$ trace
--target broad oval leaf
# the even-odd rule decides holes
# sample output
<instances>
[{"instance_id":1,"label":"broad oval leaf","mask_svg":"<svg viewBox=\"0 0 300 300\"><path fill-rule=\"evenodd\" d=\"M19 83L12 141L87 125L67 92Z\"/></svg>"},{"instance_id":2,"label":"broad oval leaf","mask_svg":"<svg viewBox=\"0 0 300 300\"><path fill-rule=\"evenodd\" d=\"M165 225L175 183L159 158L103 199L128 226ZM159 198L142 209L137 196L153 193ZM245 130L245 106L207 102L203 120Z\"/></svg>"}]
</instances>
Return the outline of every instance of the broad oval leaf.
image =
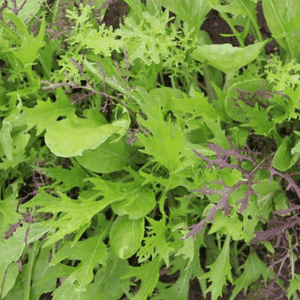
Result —
<instances>
[{"instance_id":1,"label":"broad oval leaf","mask_svg":"<svg viewBox=\"0 0 300 300\"><path fill-rule=\"evenodd\" d=\"M250 99L251 94L254 94L262 84L264 80L260 79L252 79L245 81L237 82L233 84L229 87L227 95L225 99L225 108L228 115L231 119L244 123L246 122L247 116L246 112L242 108L238 103L238 101L242 101L246 104L250 106L254 106L255 100Z\"/></svg>"},{"instance_id":2,"label":"broad oval leaf","mask_svg":"<svg viewBox=\"0 0 300 300\"><path fill-rule=\"evenodd\" d=\"M118 216L114 222L111 229L110 234L110 244L113 251L122 259L127 259L137 252L138 249L141 244L142 239L144 234L144 218L134 220L130 220L127 216Z\"/></svg>"},{"instance_id":3,"label":"broad oval leaf","mask_svg":"<svg viewBox=\"0 0 300 300\"><path fill-rule=\"evenodd\" d=\"M107 139L107 140L94 150L89 149L89 150L84 151L82 156L77 156L76 159L83 167L91 171L98 173L109 173L119 171L123 169L123 167L129 165L130 163L132 152L133 147L130 147L123 139L116 142L111 142L117 137L114 135Z\"/></svg>"},{"instance_id":4,"label":"broad oval leaf","mask_svg":"<svg viewBox=\"0 0 300 300\"><path fill-rule=\"evenodd\" d=\"M228 43L224 44L203 45L194 50L191 55L194 59L204 63L207 63L212 66L226 73L235 73L241 68L257 58L260 53L266 42L266 41L247 46L243 48L235 47Z\"/></svg>"},{"instance_id":5,"label":"broad oval leaf","mask_svg":"<svg viewBox=\"0 0 300 300\"><path fill-rule=\"evenodd\" d=\"M292 154L291 151L293 144L293 142L291 136L286 136L288 137L285 137L282 143L279 147L273 159L273 166L280 171L285 171L291 168L298 160L300 156L300 153L296 153Z\"/></svg>"},{"instance_id":6,"label":"broad oval leaf","mask_svg":"<svg viewBox=\"0 0 300 300\"><path fill-rule=\"evenodd\" d=\"M52 126L47 127L47 132L45 135L45 143L54 154L61 157L70 157L82 155L83 151L96 148L106 141L110 136L123 130L124 128L129 126L129 122L124 120L113 122L115 123L100 125L93 120L89 119L82 119L78 118L74 119L67 118L60 121L56 121Z\"/></svg>"},{"instance_id":7,"label":"broad oval leaf","mask_svg":"<svg viewBox=\"0 0 300 300\"><path fill-rule=\"evenodd\" d=\"M128 215L129 219L138 219L146 216L150 212L152 211L156 204L155 195L153 191L147 188L141 188L124 200L112 203L112 208L115 213L119 215Z\"/></svg>"}]
</instances>

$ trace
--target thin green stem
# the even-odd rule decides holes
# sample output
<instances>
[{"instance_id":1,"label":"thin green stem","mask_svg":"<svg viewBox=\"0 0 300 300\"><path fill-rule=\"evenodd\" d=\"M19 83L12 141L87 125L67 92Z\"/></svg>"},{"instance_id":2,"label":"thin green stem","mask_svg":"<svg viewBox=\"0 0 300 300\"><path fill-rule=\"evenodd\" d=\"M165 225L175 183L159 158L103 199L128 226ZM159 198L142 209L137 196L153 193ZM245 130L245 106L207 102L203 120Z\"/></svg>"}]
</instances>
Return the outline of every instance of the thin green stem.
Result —
<instances>
[{"instance_id":1,"label":"thin green stem","mask_svg":"<svg viewBox=\"0 0 300 300\"><path fill-rule=\"evenodd\" d=\"M231 29L232 31L235 35L241 47L244 48L245 46L243 41L240 37L240 34L231 23L230 20L230 18L225 14L227 13L224 13L220 12L221 17L225 20Z\"/></svg>"},{"instance_id":2,"label":"thin green stem","mask_svg":"<svg viewBox=\"0 0 300 300\"><path fill-rule=\"evenodd\" d=\"M206 89L207 94L210 101L211 102L216 99L214 91L210 82L209 75L208 67L206 66L204 66L203 69L204 78Z\"/></svg>"}]
</instances>

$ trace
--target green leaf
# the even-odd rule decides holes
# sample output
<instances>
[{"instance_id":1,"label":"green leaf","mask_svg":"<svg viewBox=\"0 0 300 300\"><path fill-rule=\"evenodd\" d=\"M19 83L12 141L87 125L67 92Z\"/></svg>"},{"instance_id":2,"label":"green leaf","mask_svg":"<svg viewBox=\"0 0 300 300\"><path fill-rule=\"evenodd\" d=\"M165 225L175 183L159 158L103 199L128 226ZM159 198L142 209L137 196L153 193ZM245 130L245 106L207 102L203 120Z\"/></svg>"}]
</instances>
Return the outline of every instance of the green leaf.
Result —
<instances>
[{"instance_id":1,"label":"green leaf","mask_svg":"<svg viewBox=\"0 0 300 300\"><path fill-rule=\"evenodd\" d=\"M139 248L138 254L139 258L139 262L143 262L148 260L151 255L153 259L157 256L163 258L168 268L170 261L170 254L175 250L171 246L170 242L167 239L167 234L168 228L163 220L157 221L147 216L147 220L151 224L147 233L147 237L144 238L144 245Z\"/></svg>"},{"instance_id":2,"label":"green leaf","mask_svg":"<svg viewBox=\"0 0 300 300\"><path fill-rule=\"evenodd\" d=\"M78 266L74 268L74 272L70 276L76 279L82 286L86 286L91 283L94 278L93 269L99 264L105 265L108 258L108 254L106 248L106 246L102 240L103 238L102 234L91 237L87 239L77 242L73 247L71 242L64 242L63 246L57 251L55 255L51 261L51 264L55 265L60 262L66 259L75 260L80 260L81 262Z\"/></svg>"},{"instance_id":3,"label":"green leaf","mask_svg":"<svg viewBox=\"0 0 300 300\"><path fill-rule=\"evenodd\" d=\"M38 300L43 293L53 292L56 288L57 278L62 277L67 277L71 275L74 270L74 268L70 266L65 265L61 263L56 264L55 266L49 263L49 259L51 256L51 246L46 248L42 248L35 262L33 269L32 280L32 284L31 289L32 297L36 297Z\"/></svg>"},{"instance_id":4,"label":"green leaf","mask_svg":"<svg viewBox=\"0 0 300 300\"><path fill-rule=\"evenodd\" d=\"M235 212L232 213L232 215L227 217L224 212L219 210L216 214L213 221L213 224L209 232L209 234L211 234L217 232L221 234L231 235L233 239L237 241L242 239L243 237L243 224L239 219Z\"/></svg>"},{"instance_id":5,"label":"green leaf","mask_svg":"<svg viewBox=\"0 0 300 300\"><path fill-rule=\"evenodd\" d=\"M83 188L89 184L83 180L90 176L83 170L77 162L72 161L72 162L74 166L70 166L69 170L59 166L47 168L41 168L41 172L47 176L48 177L53 179L54 181L53 186L54 186L61 191L64 192L68 191L75 187ZM58 187L56 186L59 185Z\"/></svg>"},{"instance_id":6,"label":"green leaf","mask_svg":"<svg viewBox=\"0 0 300 300\"><path fill-rule=\"evenodd\" d=\"M16 5L18 8L18 15L17 13L18 18L24 22L30 20L35 17L42 5L42 3L38 0L33 0L24 2L23 0L17 0L15 1L8 1L8 4L11 8L11 5ZM8 11L6 10L11 11L8 9L8 5L7 7L3 6L5 7L2 13ZM7 22L6 18L3 19ZM11 4L14 3L16 4Z\"/></svg>"},{"instance_id":7,"label":"green leaf","mask_svg":"<svg viewBox=\"0 0 300 300\"><path fill-rule=\"evenodd\" d=\"M214 138L210 140L209 141L225 149L230 149L230 146L225 134L225 130L222 130L219 117L215 120L210 119L204 116L203 117L205 122L208 128L213 132L214 136Z\"/></svg>"},{"instance_id":8,"label":"green leaf","mask_svg":"<svg viewBox=\"0 0 300 300\"><path fill-rule=\"evenodd\" d=\"M8 160L11 161L13 157L13 152L16 152L14 148L15 144L15 142L12 138L12 132L14 125L14 121L18 119L20 115L20 112L22 108L22 103L20 97L18 97L19 102L17 106L9 112L9 114L4 118L2 122L2 126L0 132L0 142L4 152Z\"/></svg>"},{"instance_id":9,"label":"green leaf","mask_svg":"<svg viewBox=\"0 0 300 300\"><path fill-rule=\"evenodd\" d=\"M296 291L299 291L300 293L300 276L299 274L295 274L295 278L294 279L290 279L290 286L289 286L287 295L288 299L292 299L291 298Z\"/></svg>"},{"instance_id":10,"label":"green leaf","mask_svg":"<svg viewBox=\"0 0 300 300\"><path fill-rule=\"evenodd\" d=\"M140 246L144 233L144 218L137 219L131 220L126 216L118 216L114 221L110 233L110 244L113 251L122 259L126 259L130 257L135 254Z\"/></svg>"},{"instance_id":11,"label":"green leaf","mask_svg":"<svg viewBox=\"0 0 300 300\"><path fill-rule=\"evenodd\" d=\"M241 92L242 90L244 95L245 94L254 94L263 82L263 80L259 79L253 79L251 80L241 81L234 83L229 87L225 100L225 105L226 111L229 117L234 120L243 123L245 123L247 119L247 114L243 109L240 104L239 100ZM254 100L250 103L250 99L248 102L252 105L256 104ZM245 99L247 99L246 96Z\"/></svg>"},{"instance_id":12,"label":"green leaf","mask_svg":"<svg viewBox=\"0 0 300 300\"><path fill-rule=\"evenodd\" d=\"M132 284L130 278L126 279L121 279L121 277L128 273L129 269L128 260L123 260L115 256L110 253L107 264L99 269L98 270L94 278L94 281L86 287L85 299L107 300L108 296L110 300L120 300L125 291L129 291Z\"/></svg>"},{"instance_id":13,"label":"green leaf","mask_svg":"<svg viewBox=\"0 0 300 300\"><path fill-rule=\"evenodd\" d=\"M273 159L273 166L280 171L285 171L291 168L298 160L300 156L300 153L297 152L292 155L291 150L292 150L293 142L293 138L290 136L288 136L283 139L282 143L277 150Z\"/></svg>"},{"instance_id":14,"label":"green leaf","mask_svg":"<svg viewBox=\"0 0 300 300\"><path fill-rule=\"evenodd\" d=\"M145 137L141 132L138 136L139 141L145 146L145 150L139 150L142 152L154 156L155 160L160 163L172 172L179 168L182 164L180 160L180 152L183 148L183 142L182 131L177 123L173 123L170 118L166 123L163 118L163 117L159 98L154 98L141 89L138 89L140 96L139 104L144 113L147 115L147 120L138 115L138 121L152 133Z\"/></svg>"},{"instance_id":15,"label":"green leaf","mask_svg":"<svg viewBox=\"0 0 300 300\"><path fill-rule=\"evenodd\" d=\"M207 63L212 66L226 73L230 73L234 74L241 68L257 58L260 53L266 42L261 42L242 48L234 47L230 44L222 44L206 45L200 46L192 52L191 57L203 63Z\"/></svg>"},{"instance_id":16,"label":"green leaf","mask_svg":"<svg viewBox=\"0 0 300 300\"><path fill-rule=\"evenodd\" d=\"M291 37L299 33L300 19L298 18L300 11L300 2L297 0L290 0L286 1L276 0L263 0L262 3L263 11L269 28L271 32L274 37L282 47L286 49L289 54L290 59L295 59L299 53L299 44L293 43L293 38ZM288 34L292 34L290 38L288 38Z\"/></svg>"},{"instance_id":17,"label":"green leaf","mask_svg":"<svg viewBox=\"0 0 300 300\"><path fill-rule=\"evenodd\" d=\"M234 282L235 287L230 298L230 300L234 300L238 293L242 290L244 290L244 296L246 292L248 287L253 283L257 281L262 274L265 278L267 275L267 268L266 264L261 261L255 252L252 253L250 253L245 262L242 266L239 267L239 269L244 269L244 271L242 275L237 278Z\"/></svg>"},{"instance_id":18,"label":"green leaf","mask_svg":"<svg viewBox=\"0 0 300 300\"><path fill-rule=\"evenodd\" d=\"M170 20L168 10L164 11L154 16L147 11L143 11L141 20L134 20L132 16L128 16L125 20L124 25L121 24L119 33L122 37L122 40L126 47L128 54L129 63L133 63L136 59L140 59L149 67L152 63L159 65L162 59L166 59L172 55L171 49L177 45L174 36L176 34L175 30L171 26L172 34L170 34L167 25Z\"/></svg>"},{"instance_id":19,"label":"green leaf","mask_svg":"<svg viewBox=\"0 0 300 300\"><path fill-rule=\"evenodd\" d=\"M201 279L208 278L211 284L205 292L205 294L211 291L212 300L217 300L218 296L222 296L222 291L223 287L227 285L227 281L226 276L231 283L233 282L231 271L230 258L229 259L230 253L230 239L231 239L230 235L227 235L221 252L215 262L208 266L209 270L205 275L201 276Z\"/></svg>"},{"instance_id":20,"label":"green leaf","mask_svg":"<svg viewBox=\"0 0 300 300\"><path fill-rule=\"evenodd\" d=\"M115 133L123 134L129 126L129 121L126 115L123 119L114 121L112 124L106 124L102 125L102 121L99 119L100 121L93 119L86 119L75 117L73 117L54 122L47 127L47 132L45 135L45 143L55 155L63 157L69 157L82 155L83 151L90 149L94 149L98 147L103 143L111 136Z\"/></svg>"},{"instance_id":21,"label":"green leaf","mask_svg":"<svg viewBox=\"0 0 300 300\"><path fill-rule=\"evenodd\" d=\"M37 100L37 104L34 108L22 107L23 112L13 121L12 126L17 127L26 125L28 131L36 126L37 128L37 136L41 134L48 126L51 127L59 117L67 116L70 117L75 116L75 109L68 98L64 93L62 89L58 88L56 92L56 100L53 104L49 98L45 101Z\"/></svg>"},{"instance_id":22,"label":"green leaf","mask_svg":"<svg viewBox=\"0 0 300 300\"><path fill-rule=\"evenodd\" d=\"M148 188L144 187L136 190L136 192L126 199L113 203L112 204L112 208L114 212L120 216L124 215L128 215L129 219L138 219L144 217L153 210L156 204L155 198L155 194Z\"/></svg>"},{"instance_id":23,"label":"green leaf","mask_svg":"<svg viewBox=\"0 0 300 300\"><path fill-rule=\"evenodd\" d=\"M13 52L14 56L19 59L24 66L27 64L33 63L38 57L37 51L45 45L45 43L43 40L45 32L45 18L43 18L39 34L35 37L31 34L29 34L27 28L23 22L16 16L12 14L7 14L12 20L18 28L18 33L22 41L21 45Z\"/></svg>"},{"instance_id":24,"label":"green leaf","mask_svg":"<svg viewBox=\"0 0 300 300\"><path fill-rule=\"evenodd\" d=\"M214 9L220 12L224 12L229 13L233 15L233 19L240 15L244 17L252 17L253 19L253 23L257 23L256 14L256 3L252 0L232 0L234 1L230 1L230 3L226 5L213 5L213 9Z\"/></svg>"},{"instance_id":25,"label":"green leaf","mask_svg":"<svg viewBox=\"0 0 300 300\"><path fill-rule=\"evenodd\" d=\"M134 276L138 279L142 280L141 286L138 292L132 299L133 300L146 300L152 293L158 281L159 277L159 270L161 265L161 261L159 257L156 257L156 258L146 264L142 265L139 267L130 267L130 270L126 275L121 278L125 279Z\"/></svg>"},{"instance_id":26,"label":"green leaf","mask_svg":"<svg viewBox=\"0 0 300 300\"><path fill-rule=\"evenodd\" d=\"M41 189L38 195L34 197L31 201L26 203L26 207L42 206L37 211L49 212L55 214L62 213L62 216L57 220L53 220L53 219L45 221L45 225L55 229L60 228L54 234L50 235L43 247L50 245L63 238L67 234L69 234L81 229L83 227L89 225L94 215L101 211L111 203L114 201L118 201L118 199L106 197L100 201L95 202L89 199L87 200L81 197L76 200L71 199L59 191L56 192L61 198L54 197L48 194ZM96 194L94 198L98 198ZM35 224L43 224L43 222Z\"/></svg>"},{"instance_id":27,"label":"green leaf","mask_svg":"<svg viewBox=\"0 0 300 300\"><path fill-rule=\"evenodd\" d=\"M25 244L24 238L26 234L26 230L28 229L29 224L25 223L22 227L17 228L16 232L13 233L13 236L6 240L1 237L0 244L0 266L5 269L9 264L17 261L20 257L26 245ZM30 228L27 240L28 243L32 243L40 238L44 235L49 231L50 227L42 226L37 223L33 224L30 224Z\"/></svg>"},{"instance_id":28,"label":"green leaf","mask_svg":"<svg viewBox=\"0 0 300 300\"><path fill-rule=\"evenodd\" d=\"M162 5L166 8L172 12L176 14L177 17L181 19L185 22L188 23L191 28L194 27L198 30L201 26L204 21L207 14L210 10L211 9L209 5L203 0L192 0L188 1L174 0L161 0Z\"/></svg>"},{"instance_id":29,"label":"green leaf","mask_svg":"<svg viewBox=\"0 0 300 300\"><path fill-rule=\"evenodd\" d=\"M132 160L132 156L134 148L125 143L124 139L120 140L117 142L113 142L116 136L115 135L110 137L103 143L100 146L93 150L87 150L83 152L82 156L76 156L76 160L85 168L91 171L98 173L109 173L119 171L123 169L123 167L129 165Z\"/></svg>"},{"instance_id":30,"label":"green leaf","mask_svg":"<svg viewBox=\"0 0 300 300\"><path fill-rule=\"evenodd\" d=\"M2 122L2 127L0 133L0 139L3 150L8 160L12 161L12 143L13 141L11 137L11 133L12 127L10 122L8 122L4 119Z\"/></svg>"}]
</instances>

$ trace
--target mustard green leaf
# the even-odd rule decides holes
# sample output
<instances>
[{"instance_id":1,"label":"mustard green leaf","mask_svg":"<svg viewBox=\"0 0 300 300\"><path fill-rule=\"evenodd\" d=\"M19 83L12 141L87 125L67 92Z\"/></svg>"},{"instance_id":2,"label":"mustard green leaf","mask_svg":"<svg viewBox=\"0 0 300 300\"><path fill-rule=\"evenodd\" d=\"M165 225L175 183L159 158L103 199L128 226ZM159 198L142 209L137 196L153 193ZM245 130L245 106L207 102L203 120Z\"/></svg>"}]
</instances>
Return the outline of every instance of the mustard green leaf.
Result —
<instances>
[{"instance_id":1,"label":"mustard green leaf","mask_svg":"<svg viewBox=\"0 0 300 300\"><path fill-rule=\"evenodd\" d=\"M243 239L243 224L235 213L227 217L224 212L219 210L215 215L212 226L210 230L209 234L211 234L216 232L232 236L233 239L237 241Z\"/></svg>"},{"instance_id":2,"label":"mustard green leaf","mask_svg":"<svg viewBox=\"0 0 300 300\"><path fill-rule=\"evenodd\" d=\"M173 171L180 167L181 163L179 155L181 150L183 149L183 141L182 132L178 124L172 122L171 119L164 121L161 109L160 101L158 97L153 98L146 92L139 88L136 98L140 94L139 104L147 117L147 120L138 115L138 121L151 132L147 137L140 133L138 138L145 148L145 150L139 150L142 152L154 156L156 161L162 164L172 172Z\"/></svg>"},{"instance_id":3,"label":"mustard green leaf","mask_svg":"<svg viewBox=\"0 0 300 300\"><path fill-rule=\"evenodd\" d=\"M0 133L0 139L2 148L8 160L12 161L12 143L13 141L11 137L11 133L12 127L10 122L8 122L4 119L2 122L2 127Z\"/></svg>"},{"instance_id":4,"label":"mustard green leaf","mask_svg":"<svg viewBox=\"0 0 300 300\"><path fill-rule=\"evenodd\" d=\"M156 257L156 258L149 262L138 267L130 267L130 271L122 277L122 279L131 278L129 277L135 276L137 279L142 281L141 286L138 292L132 299L135 300L143 300L148 298L148 296L152 295L152 293L158 281L159 277L159 270L162 263L159 257Z\"/></svg>"},{"instance_id":5,"label":"mustard green leaf","mask_svg":"<svg viewBox=\"0 0 300 300\"><path fill-rule=\"evenodd\" d=\"M244 290L244 296L246 292L249 285L257 281L261 275L264 275L264 278L268 276L267 273L268 273L266 264L261 261L255 252L251 253L250 253L245 262L242 266L239 267L239 269L244 269L244 271L242 275L237 278L234 282L235 287L230 298L230 300L234 300L238 293L242 290Z\"/></svg>"},{"instance_id":6,"label":"mustard green leaf","mask_svg":"<svg viewBox=\"0 0 300 300\"><path fill-rule=\"evenodd\" d=\"M123 260L115 256L110 253L107 264L98 269L97 273L95 274L94 281L86 287L85 295L86 299L91 299L106 300L108 295L113 300L119 300L124 293L124 291L128 291L132 283L129 278L125 279L121 279L129 270L129 265L127 260Z\"/></svg>"},{"instance_id":7,"label":"mustard green leaf","mask_svg":"<svg viewBox=\"0 0 300 300\"><path fill-rule=\"evenodd\" d=\"M153 210L156 204L155 195L152 190L146 187L139 189L133 194L129 197L124 199L124 200L112 203L112 208L114 212L120 216L124 215L128 215L129 219L138 219L144 217Z\"/></svg>"},{"instance_id":8,"label":"mustard green leaf","mask_svg":"<svg viewBox=\"0 0 300 300\"><path fill-rule=\"evenodd\" d=\"M230 149L230 146L225 134L225 130L222 130L219 117L215 120L210 119L204 116L203 117L205 122L208 128L213 132L214 136L214 138L209 140L211 142L225 149Z\"/></svg>"},{"instance_id":9,"label":"mustard green leaf","mask_svg":"<svg viewBox=\"0 0 300 300\"><path fill-rule=\"evenodd\" d=\"M188 1L172 0L161 0L161 4L166 8L172 12L176 14L176 16L177 16L185 22L189 24L190 27L194 27L198 30L201 26L204 21L207 14L210 10L211 9L209 5L203 0L192 0Z\"/></svg>"},{"instance_id":10,"label":"mustard green leaf","mask_svg":"<svg viewBox=\"0 0 300 300\"><path fill-rule=\"evenodd\" d=\"M121 259L126 259L130 257L135 254L140 246L142 239L144 235L144 218L137 219L131 220L126 216L118 216L114 221L110 233L110 242L111 248L117 256L118 255Z\"/></svg>"},{"instance_id":11,"label":"mustard green leaf","mask_svg":"<svg viewBox=\"0 0 300 300\"><path fill-rule=\"evenodd\" d=\"M234 18L235 18L241 15L241 16L251 18L253 23L257 25L256 10L256 4L254 1L250 0L232 0L234 1L230 1L230 3L226 5L213 5L212 8L220 12L224 12L232 14Z\"/></svg>"},{"instance_id":12,"label":"mustard green leaf","mask_svg":"<svg viewBox=\"0 0 300 300\"><path fill-rule=\"evenodd\" d=\"M139 262L141 263L148 260L150 257L154 258L157 256L161 257L165 262L168 267L170 263L170 254L174 252L175 249L171 246L171 243L167 239L168 228L163 220L157 221L149 217L146 217L150 224L149 229L147 236L144 239L144 245L141 246L137 254L139 258Z\"/></svg>"},{"instance_id":13,"label":"mustard green leaf","mask_svg":"<svg viewBox=\"0 0 300 300\"><path fill-rule=\"evenodd\" d=\"M20 46L13 53L14 56L19 59L24 66L27 64L33 63L38 57L38 55L37 51L45 45L45 42L43 41L45 30L45 18L43 18L41 26L40 31L37 37L34 37L33 34L29 34L27 28L23 22L16 16L12 14L7 14L13 21L16 25L19 30L19 35L22 41Z\"/></svg>"},{"instance_id":14,"label":"mustard green leaf","mask_svg":"<svg viewBox=\"0 0 300 300\"><path fill-rule=\"evenodd\" d=\"M18 8L18 15L17 13L18 18L24 22L33 18L38 12L39 11L42 4L39 0L26 1L25 4L23 0L16 0L15 2ZM14 2L10 0L8 3L8 4L11 8ZM11 11L7 8L9 7L5 7L3 11L7 15L6 11ZM3 19L7 22L6 18ZM19 8L23 7L22 8L22 9Z\"/></svg>"},{"instance_id":15,"label":"mustard green leaf","mask_svg":"<svg viewBox=\"0 0 300 300\"><path fill-rule=\"evenodd\" d=\"M18 227L17 229L10 238L5 240L1 237L0 244L0 266L6 269L9 264L17 261L22 253L26 245L24 240L29 224L25 223L22 227ZM27 243L33 243L47 233L51 228L47 226L42 226L37 223L33 224L30 224L30 229L28 232Z\"/></svg>"},{"instance_id":16,"label":"mustard green leaf","mask_svg":"<svg viewBox=\"0 0 300 300\"><path fill-rule=\"evenodd\" d=\"M96 148L104 142L115 133L125 130L129 127L129 122L125 120L123 122L118 120L111 124L98 125L94 120L78 118L73 117L54 122L51 126L47 127L47 131L45 135L45 142L48 147L55 155L63 157L69 157L82 155L83 151Z\"/></svg>"},{"instance_id":17,"label":"mustard green leaf","mask_svg":"<svg viewBox=\"0 0 300 300\"><path fill-rule=\"evenodd\" d=\"M81 285L86 286L92 281L94 277L93 270L99 264L105 265L108 257L106 246L102 240L102 235L100 234L78 242L72 247L72 242L65 242L61 248L57 251L51 262L52 265L55 265L65 259L76 260L80 260L81 264L76 267L74 271L70 276L78 280Z\"/></svg>"},{"instance_id":18,"label":"mustard green leaf","mask_svg":"<svg viewBox=\"0 0 300 300\"><path fill-rule=\"evenodd\" d=\"M75 109L68 98L63 92L62 88L58 88L56 92L56 100L53 104L49 98L45 101L37 100L37 104L34 108L22 107L23 112L13 121L12 126L15 127L26 125L28 127L25 129L29 130L36 126L37 130L37 135L39 135L45 130L48 125L50 127L54 124L58 117L62 117L66 116L70 117L75 116Z\"/></svg>"},{"instance_id":19,"label":"mustard green leaf","mask_svg":"<svg viewBox=\"0 0 300 300\"><path fill-rule=\"evenodd\" d=\"M289 280L290 284L289 286L287 295L288 299L292 299L291 298L296 291L300 291L300 276L299 274L295 274L295 278Z\"/></svg>"},{"instance_id":20,"label":"mustard green leaf","mask_svg":"<svg viewBox=\"0 0 300 300\"><path fill-rule=\"evenodd\" d=\"M132 160L131 154L132 156L134 149L125 143L124 139L117 142L113 142L115 136L113 135L104 142L94 150L87 150L83 152L82 156L75 156L76 160L85 168L91 171L99 173L109 173L119 171L123 169L123 167L129 165Z\"/></svg>"},{"instance_id":21,"label":"mustard green leaf","mask_svg":"<svg viewBox=\"0 0 300 300\"><path fill-rule=\"evenodd\" d=\"M299 53L299 43L294 43L292 38L287 38L288 34L296 35L299 31L300 21L298 17L300 10L300 2L296 0L280 1L282 0L263 0L262 3L263 11L269 28L273 36L278 42L282 47L286 49L291 59L295 59Z\"/></svg>"},{"instance_id":22,"label":"mustard green leaf","mask_svg":"<svg viewBox=\"0 0 300 300\"><path fill-rule=\"evenodd\" d=\"M274 156L273 161L273 166L280 171L285 171L289 169L299 160L300 154L300 153L297 152L293 154L291 152L293 144L292 136L288 136L283 139L282 143L277 150Z\"/></svg>"},{"instance_id":23,"label":"mustard green leaf","mask_svg":"<svg viewBox=\"0 0 300 300\"><path fill-rule=\"evenodd\" d=\"M215 262L208 266L210 270L200 278L208 278L211 284L204 293L206 294L210 291L212 296L211 299L213 300L217 300L218 297L223 295L222 294L223 287L227 285L227 278L231 283L233 282L231 270L230 259L230 239L231 239L230 235L227 235L221 252L217 258Z\"/></svg>"},{"instance_id":24,"label":"mustard green leaf","mask_svg":"<svg viewBox=\"0 0 300 300\"><path fill-rule=\"evenodd\" d=\"M206 45L200 46L192 52L191 57L203 63L206 63L226 73L235 73L241 68L257 58L260 53L266 42L261 42L242 48L234 47L230 44L220 44Z\"/></svg>"},{"instance_id":25,"label":"mustard green leaf","mask_svg":"<svg viewBox=\"0 0 300 300\"><path fill-rule=\"evenodd\" d=\"M61 264L53 265L49 263L49 258L51 255L51 247L50 247L40 249L40 252L37 258L33 267L32 276L32 280L31 291L32 297L38 298L44 293L53 292L56 287L57 277L64 276L68 277L74 271L73 267L67 265Z\"/></svg>"},{"instance_id":26,"label":"mustard green leaf","mask_svg":"<svg viewBox=\"0 0 300 300\"><path fill-rule=\"evenodd\" d=\"M119 199L105 197L100 201L91 201L81 197L77 200L74 200L68 197L64 194L58 191L56 192L61 198L54 197L41 190L40 190L38 195L36 196L30 201L25 204L29 207L39 206L41 207L37 211L50 212L54 214L62 213L62 217L57 220L48 220L44 223L51 228L58 229L54 234L50 235L48 239L42 247L46 247L61 239L66 235L76 231L82 227L90 224L92 218L95 215L114 201ZM44 224L42 222L35 224Z\"/></svg>"}]
</instances>

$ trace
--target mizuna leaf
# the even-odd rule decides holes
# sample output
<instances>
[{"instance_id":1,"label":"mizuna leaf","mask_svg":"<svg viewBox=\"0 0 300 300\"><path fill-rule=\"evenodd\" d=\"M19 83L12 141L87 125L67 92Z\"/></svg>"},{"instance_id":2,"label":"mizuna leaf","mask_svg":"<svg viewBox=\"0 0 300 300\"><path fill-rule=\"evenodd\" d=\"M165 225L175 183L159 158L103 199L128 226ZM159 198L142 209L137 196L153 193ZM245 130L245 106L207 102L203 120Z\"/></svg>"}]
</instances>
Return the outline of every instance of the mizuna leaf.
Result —
<instances>
[{"instance_id":1,"label":"mizuna leaf","mask_svg":"<svg viewBox=\"0 0 300 300\"><path fill-rule=\"evenodd\" d=\"M164 121L162 114L160 102L159 98L152 97L147 93L141 89L139 89L140 97L139 103L143 111L147 115L147 120L138 115L138 121L152 133L146 137L142 134L138 134L138 138L145 148L145 150L139 150L142 152L154 156L154 160L155 160L163 165L172 172L181 166L180 156L180 152L183 148L183 141L182 132L178 124L172 122L171 119Z\"/></svg>"},{"instance_id":2,"label":"mizuna leaf","mask_svg":"<svg viewBox=\"0 0 300 300\"><path fill-rule=\"evenodd\" d=\"M45 43L43 40L45 32L45 17L42 20L40 31L36 38L33 34L29 34L27 28L23 22L16 16L12 14L7 14L17 26L19 35L22 40L21 45L13 52L14 56L20 60L24 66L32 63L39 57L37 51L45 45Z\"/></svg>"},{"instance_id":3,"label":"mizuna leaf","mask_svg":"<svg viewBox=\"0 0 300 300\"><path fill-rule=\"evenodd\" d=\"M129 219L139 219L145 216L153 210L156 204L155 195L151 189L144 187L142 187L129 197L124 199L124 200L112 203L112 208L114 212L120 216L123 215L128 215Z\"/></svg>"},{"instance_id":4,"label":"mizuna leaf","mask_svg":"<svg viewBox=\"0 0 300 300\"><path fill-rule=\"evenodd\" d=\"M267 267L259 258L255 252L251 253L250 253L245 262L239 269L244 269L244 271L242 275L237 278L234 282L235 287L232 294L230 298L230 300L234 300L238 293L242 290L244 290L244 295L249 285L257 281L262 274L265 279L266 279L267 275Z\"/></svg>"},{"instance_id":5,"label":"mizuna leaf","mask_svg":"<svg viewBox=\"0 0 300 300\"><path fill-rule=\"evenodd\" d=\"M130 267L130 271L124 276L121 278L124 279L129 278L134 276L138 279L142 280L141 286L138 292L132 299L135 300L146 300L152 293L158 281L159 277L159 270L161 265L161 261L159 257L156 257L156 258L146 264L142 265L138 267Z\"/></svg>"},{"instance_id":6,"label":"mizuna leaf","mask_svg":"<svg viewBox=\"0 0 300 300\"><path fill-rule=\"evenodd\" d=\"M227 279L232 283L233 281L231 271L230 258L229 260L230 250L230 239L231 239L230 235L227 235L226 239L223 246L222 250L218 257L214 263L207 267L211 270L201 277L201 279L208 278L211 284L205 292L205 294L211 291L212 300L217 300L218 296L222 296L222 288L227 284Z\"/></svg>"},{"instance_id":7,"label":"mizuna leaf","mask_svg":"<svg viewBox=\"0 0 300 300\"><path fill-rule=\"evenodd\" d=\"M140 247L138 252L139 262L143 262L148 260L150 256L154 258L157 256L163 258L168 268L170 261L170 255L175 249L170 246L170 242L167 239L167 234L168 228L163 220L157 221L147 216L147 220L150 224L148 232L147 237L144 238L144 245Z\"/></svg>"},{"instance_id":8,"label":"mizuna leaf","mask_svg":"<svg viewBox=\"0 0 300 300\"><path fill-rule=\"evenodd\" d=\"M82 241L78 241L73 247L71 242L65 242L61 248L57 251L50 263L55 265L63 260L67 259L74 260L80 260L81 262L78 266L74 268L74 272L70 276L78 280L81 285L86 286L92 281L94 277L93 270L99 263L105 265L108 258L108 254L106 248L106 246L102 240L103 236L100 234L87 239Z\"/></svg>"},{"instance_id":9,"label":"mizuna leaf","mask_svg":"<svg viewBox=\"0 0 300 300\"><path fill-rule=\"evenodd\" d=\"M56 92L56 100L53 104L48 97L47 101L37 100L37 104L34 108L22 107L23 112L13 121L12 126L17 127L27 125L26 130L28 131L36 126L37 128L37 135L39 135L45 130L47 126L51 127L55 122L58 117L66 116L70 117L75 115L75 109L68 98L64 93L62 89L58 88Z\"/></svg>"},{"instance_id":10,"label":"mizuna leaf","mask_svg":"<svg viewBox=\"0 0 300 300\"><path fill-rule=\"evenodd\" d=\"M42 206L37 211L50 212L54 214L62 213L62 217L57 220L48 220L44 223L51 228L55 229L60 228L55 233L51 235L44 245L44 247L50 245L63 238L67 234L74 232L85 226L89 225L94 215L101 211L110 204L118 199L106 197L100 201L93 201L87 200L81 197L80 199L76 200L71 199L61 192L57 191L61 198L54 197L41 190L38 195L33 198L30 202L26 203L27 207Z\"/></svg>"}]
</instances>

